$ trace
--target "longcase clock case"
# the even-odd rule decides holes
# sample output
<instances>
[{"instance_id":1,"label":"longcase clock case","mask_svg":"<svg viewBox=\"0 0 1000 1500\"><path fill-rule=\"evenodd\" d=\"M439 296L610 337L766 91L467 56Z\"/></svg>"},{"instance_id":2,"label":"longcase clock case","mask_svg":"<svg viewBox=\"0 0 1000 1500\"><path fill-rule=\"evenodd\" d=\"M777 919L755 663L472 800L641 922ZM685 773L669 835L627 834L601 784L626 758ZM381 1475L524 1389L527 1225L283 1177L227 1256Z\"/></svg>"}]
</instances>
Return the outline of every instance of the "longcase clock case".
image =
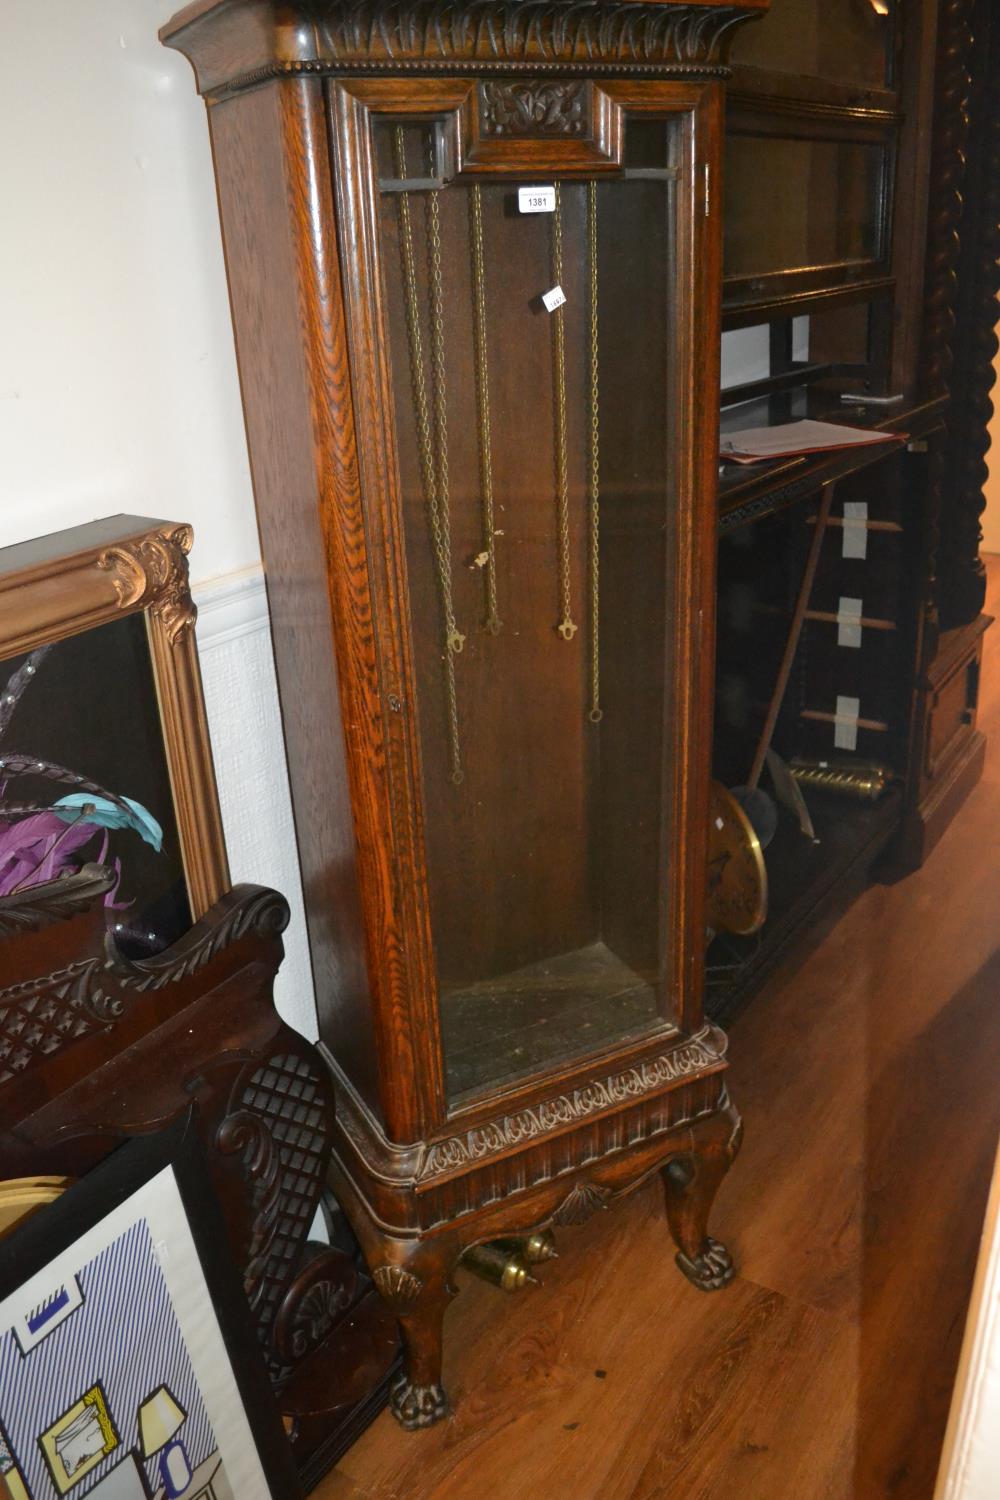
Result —
<instances>
[{"instance_id":1,"label":"longcase clock case","mask_svg":"<svg viewBox=\"0 0 1000 1500\"><path fill-rule=\"evenodd\" d=\"M713 639L720 270L719 169L724 39L758 5L561 4L551 0L347 4L226 0L189 6L162 33L191 58L209 113L325 1051L337 1090L333 1179L365 1248L377 1285L402 1319L408 1362L392 1400L404 1425L423 1426L445 1413L440 1341L453 1268L471 1246L541 1226L577 1223L660 1169L680 1268L705 1291L725 1285L733 1266L706 1228L711 1201L739 1143L739 1119L726 1091L725 1037L702 1016Z\"/></svg>"}]
</instances>

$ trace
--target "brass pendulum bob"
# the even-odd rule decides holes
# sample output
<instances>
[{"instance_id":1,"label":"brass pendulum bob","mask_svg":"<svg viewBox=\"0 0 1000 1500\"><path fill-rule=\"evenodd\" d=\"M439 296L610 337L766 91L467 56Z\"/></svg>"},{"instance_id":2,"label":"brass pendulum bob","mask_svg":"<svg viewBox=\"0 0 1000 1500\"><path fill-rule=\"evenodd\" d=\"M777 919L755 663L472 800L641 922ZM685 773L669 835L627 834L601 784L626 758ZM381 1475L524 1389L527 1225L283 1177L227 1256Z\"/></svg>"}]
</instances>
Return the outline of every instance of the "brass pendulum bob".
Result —
<instances>
[{"instance_id":1,"label":"brass pendulum bob","mask_svg":"<svg viewBox=\"0 0 1000 1500\"><path fill-rule=\"evenodd\" d=\"M502 1248L498 1243L487 1243L466 1249L461 1262L476 1275L507 1292L518 1292L530 1284L538 1285L537 1281L519 1255Z\"/></svg>"},{"instance_id":2,"label":"brass pendulum bob","mask_svg":"<svg viewBox=\"0 0 1000 1500\"><path fill-rule=\"evenodd\" d=\"M554 1236L550 1229L537 1230L528 1236L501 1238L490 1243L510 1254L518 1256L529 1265L537 1264L552 1259L558 1258Z\"/></svg>"},{"instance_id":3,"label":"brass pendulum bob","mask_svg":"<svg viewBox=\"0 0 1000 1500\"><path fill-rule=\"evenodd\" d=\"M708 868L707 921L710 934L722 931L748 937L759 930L766 919L768 900L767 874L760 840L746 812L732 792L713 779L710 790Z\"/></svg>"}]
</instances>

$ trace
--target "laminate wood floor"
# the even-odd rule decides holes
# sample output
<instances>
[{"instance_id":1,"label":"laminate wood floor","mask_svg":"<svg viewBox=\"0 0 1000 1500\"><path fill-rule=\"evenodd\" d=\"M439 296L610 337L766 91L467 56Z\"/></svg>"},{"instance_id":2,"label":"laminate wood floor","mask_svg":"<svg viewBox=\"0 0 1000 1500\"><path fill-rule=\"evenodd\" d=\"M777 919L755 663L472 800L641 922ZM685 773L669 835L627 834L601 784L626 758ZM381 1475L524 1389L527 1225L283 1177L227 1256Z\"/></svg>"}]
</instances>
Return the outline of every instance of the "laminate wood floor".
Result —
<instances>
[{"instance_id":1,"label":"laminate wood floor","mask_svg":"<svg viewBox=\"0 0 1000 1500\"><path fill-rule=\"evenodd\" d=\"M699 1294L677 1273L655 1182L581 1229L559 1234L561 1258L543 1268L544 1287L511 1298L464 1274L446 1326L446 1380L455 1404L454 1418L423 1434L404 1434L385 1412L315 1492L319 1500L788 1500L930 1500L962 1335L1000 1117L1000 641L988 637L980 722L991 742L984 778L920 873L893 887L872 886L808 956L783 968L733 1028L731 1084L746 1123L745 1146L718 1199L713 1231L733 1249L741 1274L721 1295ZM1000 608L999 558L990 567L991 614Z\"/></svg>"}]
</instances>

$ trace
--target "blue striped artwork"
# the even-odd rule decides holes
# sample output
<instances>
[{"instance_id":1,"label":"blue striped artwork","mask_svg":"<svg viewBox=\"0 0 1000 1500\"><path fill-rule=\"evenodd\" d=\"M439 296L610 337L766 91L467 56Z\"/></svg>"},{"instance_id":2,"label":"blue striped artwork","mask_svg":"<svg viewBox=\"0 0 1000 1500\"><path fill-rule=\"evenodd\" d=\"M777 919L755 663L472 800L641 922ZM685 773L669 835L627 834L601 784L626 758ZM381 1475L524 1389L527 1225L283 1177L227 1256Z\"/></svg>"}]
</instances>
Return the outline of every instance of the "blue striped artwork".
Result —
<instances>
[{"instance_id":1,"label":"blue striped artwork","mask_svg":"<svg viewBox=\"0 0 1000 1500\"><path fill-rule=\"evenodd\" d=\"M66 1285L58 1286L37 1306L21 1317L14 1325L14 1332L22 1351L26 1353L57 1327L82 1304L83 1296L78 1280L74 1277L69 1279Z\"/></svg>"},{"instance_id":2,"label":"blue striped artwork","mask_svg":"<svg viewBox=\"0 0 1000 1500\"><path fill-rule=\"evenodd\" d=\"M65 1287L61 1287L57 1292L38 1308L28 1317L27 1322L30 1333L37 1334L46 1326L50 1326L57 1314L69 1307L69 1293Z\"/></svg>"},{"instance_id":3,"label":"blue striped artwork","mask_svg":"<svg viewBox=\"0 0 1000 1500\"><path fill-rule=\"evenodd\" d=\"M179 1435L194 1467L213 1454L217 1445L145 1218L138 1220L76 1273L84 1303L27 1354L22 1352L10 1328L0 1336L0 1408L11 1444L19 1455L33 1500L57 1500L58 1494L39 1445L39 1437L99 1381L121 1444L86 1473L85 1491L117 1464L129 1448L141 1454L138 1415L140 1405L159 1385L166 1385L187 1416ZM151 1494L161 1486L157 1454L144 1461Z\"/></svg>"}]
</instances>

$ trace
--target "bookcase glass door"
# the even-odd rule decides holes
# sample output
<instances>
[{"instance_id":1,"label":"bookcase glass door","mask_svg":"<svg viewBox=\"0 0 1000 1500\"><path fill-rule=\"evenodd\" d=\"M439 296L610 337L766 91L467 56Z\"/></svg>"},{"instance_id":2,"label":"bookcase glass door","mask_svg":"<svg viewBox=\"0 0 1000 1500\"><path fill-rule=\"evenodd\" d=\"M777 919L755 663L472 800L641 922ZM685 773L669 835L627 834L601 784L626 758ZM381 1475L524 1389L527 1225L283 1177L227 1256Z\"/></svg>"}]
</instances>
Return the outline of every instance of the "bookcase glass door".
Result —
<instances>
[{"instance_id":1,"label":"bookcase glass door","mask_svg":"<svg viewBox=\"0 0 1000 1500\"><path fill-rule=\"evenodd\" d=\"M683 141L676 118L626 118L623 167L591 178L445 178L441 124L381 118L375 125L382 269L402 507L431 924L449 1101L454 1101L548 1070L673 1023L667 913L671 846L673 543L678 480L677 221Z\"/></svg>"}]
</instances>

